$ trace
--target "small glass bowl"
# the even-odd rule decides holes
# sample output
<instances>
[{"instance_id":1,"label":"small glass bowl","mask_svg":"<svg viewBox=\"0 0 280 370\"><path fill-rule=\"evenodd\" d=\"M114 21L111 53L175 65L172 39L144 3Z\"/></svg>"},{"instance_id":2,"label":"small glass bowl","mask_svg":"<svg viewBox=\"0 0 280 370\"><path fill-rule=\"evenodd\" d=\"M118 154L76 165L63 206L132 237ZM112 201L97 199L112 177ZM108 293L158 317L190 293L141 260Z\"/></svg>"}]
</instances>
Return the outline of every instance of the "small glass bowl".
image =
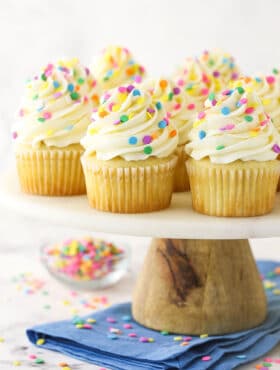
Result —
<instances>
[{"instance_id":1,"label":"small glass bowl","mask_svg":"<svg viewBox=\"0 0 280 370\"><path fill-rule=\"evenodd\" d=\"M127 273L129 269L130 253L130 248L126 245L121 244L121 246L96 238L87 237L83 238L72 239L72 241L79 241L87 239L90 239L97 242L105 243L105 245L112 245L123 252L112 256L107 262L106 260L102 261L101 259L100 269L96 268L94 278L84 274L74 265L76 270L73 274L64 268L66 263L68 267L72 268L72 259L74 262L76 255L72 256L65 255L62 250L65 242L57 243L51 243L42 245L40 254L41 262L52 276L69 287L76 290L97 290L109 287L120 281ZM86 258L85 264L92 267L95 262L100 263L87 255ZM57 253L50 253L54 251L55 249ZM59 251L63 253L58 254ZM80 258L83 254L81 252Z\"/></svg>"}]
</instances>

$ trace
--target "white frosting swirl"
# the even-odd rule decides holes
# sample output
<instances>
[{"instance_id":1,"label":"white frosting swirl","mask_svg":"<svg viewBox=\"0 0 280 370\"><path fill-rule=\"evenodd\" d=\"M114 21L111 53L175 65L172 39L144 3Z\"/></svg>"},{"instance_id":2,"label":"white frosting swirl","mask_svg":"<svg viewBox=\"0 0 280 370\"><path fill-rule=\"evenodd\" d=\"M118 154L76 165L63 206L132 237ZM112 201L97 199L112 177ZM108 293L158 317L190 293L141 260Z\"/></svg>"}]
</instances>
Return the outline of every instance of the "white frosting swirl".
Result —
<instances>
[{"instance_id":1,"label":"white frosting swirl","mask_svg":"<svg viewBox=\"0 0 280 370\"><path fill-rule=\"evenodd\" d=\"M105 94L103 103L99 108L97 112L93 114L93 121L88 128L87 135L81 142L85 149L85 156L96 155L97 159L104 160L109 160L113 158L120 157L128 161L139 160L144 160L153 156L161 158L171 155L176 149L178 142L178 136L177 131L165 116L165 110L161 103L154 104L150 95L130 85L117 88Z\"/></svg>"},{"instance_id":2,"label":"white frosting swirl","mask_svg":"<svg viewBox=\"0 0 280 370\"><path fill-rule=\"evenodd\" d=\"M179 135L179 145L187 144L188 139L188 134L192 126L193 121L197 113L204 109L204 102L208 95L209 89L202 81L189 83L185 86L179 86L169 79L161 78L156 80L152 79L146 80L141 86L141 88L149 92L154 101L160 101L164 106L167 112L168 119L177 127Z\"/></svg>"},{"instance_id":3,"label":"white frosting swirl","mask_svg":"<svg viewBox=\"0 0 280 370\"><path fill-rule=\"evenodd\" d=\"M134 59L130 51L126 48L119 46L112 45L105 48L100 56L96 60L91 67L92 72L96 77L103 90L108 90L118 86L122 84L126 84L130 82L135 83L140 83L142 79L145 74L145 71L143 67L134 61Z\"/></svg>"},{"instance_id":4,"label":"white frosting swirl","mask_svg":"<svg viewBox=\"0 0 280 370\"><path fill-rule=\"evenodd\" d=\"M233 162L237 160L247 161L251 160L258 161L266 161L276 159L280 151L280 137L269 117L264 111L262 104L256 94L247 91L240 85L236 89L225 91L216 98L213 94L205 104L208 108L205 112L199 113L198 121L195 121L192 129L189 135L190 143L186 145L186 152L192 157L197 160L204 158L210 158L211 162L223 164Z\"/></svg>"},{"instance_id":5,"label":"white frosting swirl","mask_svg":"<svg viewBox=\"0 0 280 370\"><path fill-rule=\"evenodd\" d=\"M82 66L77 59L66 61L59 61L55 64L49 64L42 72L41 76L35 76L32 80L28 81L18 116L18 120L14 128L13 136L18 143L31 145L36 148L42 143L48 146L63 147L73 144L79 143L81 139L85 134L87 128L90 122L90 118L93 107L99 105L99 95L100 91L96 82L93 78L88 69Z\"/></svg>"}]
</instances>

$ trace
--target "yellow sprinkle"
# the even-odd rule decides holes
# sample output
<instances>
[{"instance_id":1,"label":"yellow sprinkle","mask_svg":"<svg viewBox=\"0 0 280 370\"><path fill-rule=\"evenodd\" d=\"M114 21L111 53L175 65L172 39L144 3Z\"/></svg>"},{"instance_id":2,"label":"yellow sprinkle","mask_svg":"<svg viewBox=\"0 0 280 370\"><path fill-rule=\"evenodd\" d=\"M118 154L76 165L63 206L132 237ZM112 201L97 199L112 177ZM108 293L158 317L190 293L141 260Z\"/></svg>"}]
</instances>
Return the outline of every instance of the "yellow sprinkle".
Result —
<instances>
[{"instance_id":1,"label":"yellow sprinkle","mask_svg":"<svg viewBox=\"0 0 280 370\"><path fill-rule=\"evenodd\" d=\"M63 305L67 306L71 305L71 302L67 300L65 300L64 302L63 300Z\"/></svg>"},{"instance_id":2,"label":"yellow sprinkle","mask_svg":"<svg viewBox=\"0 0 280 370\"><path fill-rule=\"evenodd\" d=\"M147 111L146 116L148 120L153 117L152 116L149 112L148 112Z\"/></svg>"},{"instance_id":3,"label":"yellow sprinkle","mask_svg":"<svg viewBox=\"0 0 280 370\"><path fill-rule=\"evenodd\" d=\"M168 95L163 95L161 99L162 101L167 102L168 100Z\"/></svg>"},{"instance_id":4,"label":"yellow sprinkle","mask_svg":"<svg viewBox=\"0 0 280 370\"><path fill-rule=\"evenodd\" d=\"M55 132L53 131L55 130L51 129L46 132L46 136L50 136Z\"/></svg>"},{"instance_id":5,"label":"yellow sprinkle","mask_svg":"<svg viewBox=\"0 0 280 370\"><path fill-rule=\"evenodd\" d=\"M199 125L203 123L204 120L198 120L193 123L193 128L195 128L199 126Z\"/></svg>"},{"instance_id":6,"label":"yellow sprinkle","mask_svg":"<svg viewBox=\"0 0 280 370\"><path fill-rule=\"evenodd\" d=\"M45 339L41 338L36 341L36 345L41 346L39 345L43 345L45 343Z\"/></svg>"},{"instance_id":7,"label":"yellow sprinkle","mask_svg":"<svg viewBox=\"0 0 280 370\"><path fill-rule=\"evenodd\" d=\"M21 366L21 362L16 360L14 361L13 362L13 366Z\"/></svg>"},{"instance_id":8,"label":"yellow sprinkle","mask_svg":"<svg viewBox=\"0 0 280 370\"><path fill-rule=\"evenodd\" d=\"M80 311L77 309L71 309L71 311L70 312L75 315L76 314Z\"/></svg>"},{"instance_id":9,"label":"yellow sprinkle","mask_svg":"<svg viewBox=\"0 0 280 370\"><path fill-rule=\"evenodd\" d=\"M255 131L250 131L250 135L251 137L255 137L259 135L259 132Z\"/></svg>"},{"instance_id":10,"label":"yellow sprinkle","mask_svg":"<svg viewBox=\"0 0 280 370\"><path fill-rule=\"evenodd\" d=\"M144 103L145 99L142 95L141 97L139 97L136 101L137 104L140 105Z\"/></svg>"},{"instance_id":11,"label":"yellow sprinkle","mask_svg":"<svg viewBox=\"0 0 280 370\"><path fill-rule=\"evenodd\" d=\"M132 111L129 115L129 119L133 118L135 115L134 111L133 113Z\"/></svg>"},{"instance_id":12,"label":"yellow sprinkle","mask_svg":"<svg viewBox=\"0 0 280 370\"><path fill-rule=\"evenodd\" d=\"M87 321L89 323L96 323L96 320L91 318L88 318Z\"/></svg>"},{"instance_id":13,"label":"yellow sprinkle","mask_svg":"<svg viewBox=\"0 0 280 370\"><path fill-rule=\"evenodd\" d=\"M65 366L60 369L62 370L71 370L71 368L67 366Z\"/></svg>"},{"instance_id":14,"label":"yellow sprinkle","mask_svg":"<svg viewBox=\"0 0 280 370\"><path fill-rule=\"evenodd\" d=\"M264 98L262 99L261 100L263 105L265 106L270 104L271 102L271 100L269 99Z\"/></svg>"},{"instance_id":15,"label":"yellow sprinkle","mask_svg":"<svg viewBox=\"0 0 280 370\"><path fill-rule=\"evenodd\" d=\"M253 90L253 88L248 86L245 88L245 90L247 93L251 93Z\"/></svg>"},{"instance_id":16,"label":"yellow sprinkle","mask_svg":"<svg viewBox=\"0 0 280 370\"><path fill-rule=\"evenodd\" d=\"M280 289L274 289L273 292L273 294L278 295L280 295Z\"/></svg>"},{"instance_id":17,"label":"yellow sprinkle","mask_svg":"<svg viewBox=\"0 0 280 370\"><path fill-rule=\"evenodd\" d=\"M202 339L209 337L208 336L208 334L201 334L200 337Z\"/></svg>"},{"instance_id":18,"label":"yellow sprinkle","mask_svg":"<svg viewBox=\"0 0 280 370\"><path fill-rule=\"evenodd\" d=\"M181 336L177 336L172 339L175 341L180 341L184 338Z\"/></svg>"},{"instance_id":19,"label":"yellow sprinkle","mask_svg":"<svg viewBox=\"0 0 280 370\"><path fill-rule=\"evenodd\" d=\"M97 133L98 132L97 128L90 128L88 132L90 135L93 135Z\"/></svg>"},{"instance_id":20,"label":"yellow sprinkle","mask_svg":"<svg viewBox=\"0 0 280 370\"><path fill-rule=\"evenodd\" d=\"M120 105L118 104L114 104L112 107L112 111L115 112L119 111L120 107Z\"/></svg>"},{"instance_id":21,"label":"yellow sprinkle","mask_svg":"<svg viewBox=\"0 0 280 370\"><path fill-rule=\"evenodd\" d=\"M48 81L46 81L41 84L41 89L44 90L48 88L49 86L49 85Z\"/></svg>"},{"instance_id":22,"label":"yellow sprinkle","mask_svg":"<svg viewBox=\"0 0 280 370\"><path fill-rule=\"evenodd\" d=\"M2 337L0 337L0 343L4 343L5 341L6 340Z\"/></svg>"},{"instance_id":23,"label":"yellow sprinkle","mask_svg":"<svg viewBox=\"0 0 280 370\"><path fill-rule=\"evenodd\" d=\"M79 329L83 328L83 325L81 324L77 324L75 325L77 329Z\"/></svg>"},{"instance_id":24,"label":"yellow sprinkle","mask_svg":"<svg viewBox=\"0 0 280 370\"><path fill-rule=\"evenodd\" d=\"M148 341L151 343L155 341L153 338L148 338Z\"/></svg>"},{"instance_id":25,"label":"yellow sprinkle","mask_svg":"<svg viewBox=\"0 0 280 370\"><path fill-rule=\"evenodd\" d=\"M265 279L264 284L265 289L271 289L276 287L276 283L273 282L268 280L266 280Z\"/></svg>"}]
</instances>

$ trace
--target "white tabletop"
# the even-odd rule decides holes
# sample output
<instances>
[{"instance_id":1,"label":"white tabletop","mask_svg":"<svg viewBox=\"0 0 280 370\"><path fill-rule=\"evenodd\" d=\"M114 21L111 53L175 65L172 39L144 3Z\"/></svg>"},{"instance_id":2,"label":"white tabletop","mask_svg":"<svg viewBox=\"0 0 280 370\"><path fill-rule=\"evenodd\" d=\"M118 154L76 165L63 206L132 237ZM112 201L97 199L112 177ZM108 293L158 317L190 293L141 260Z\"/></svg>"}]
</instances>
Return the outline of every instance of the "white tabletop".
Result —
<instances>
[{"instance_id":1,"label":"white tabletop","mask_svg":"<svg viewBox=\"0 0 280 370\"><path fill-rule=\"evenodd\" d=\"M99 236L121 243L124 241L132 246L132 271L121 283L110 289L101 292L73 297L65 287L59 284L48 275L39 261L39 246L45 241L60 240L65 237L86 235L85 233L64 228L55 228L49 224L23 218L0 208L0 291L0 305L1 309L0 322L0 337L4 338L6 342L0 343L0 370L14 370L13 361L21 361L21 370L30 370L31 363L27 356L34 353L45 360L45 364L35 366L47 370L54 370L60 368L56 365L60 362L67 362L73 370L96 370L100 368L77 361L54 352L39 350L30 345L25 336L26 328L40 323L62 319L71 318L74 309L78 309L78 315L91 312L80 304L81 297L87 299L106 295L111 303L122 302L130 299L137 273L141 265L149 243L150 238L124 237L120 236L99 234ZM27 272L31 272L34 278L42 278L46 283L43 289L32 295L28 295L19 290L17 284L12 281L12 277ZM263 240L259 239L253 242L255 255L259 258L279 258L279 239L269 239ZM280 346L269 354L270 358L280 356ZM254 369L254 365L260 362L256 360L254 363L240 368L244 370ZM272 369L280 369L279 365L274 365ZM42 291L47 291L49 295L43 295Z\"/></svg>"}]
</instances>

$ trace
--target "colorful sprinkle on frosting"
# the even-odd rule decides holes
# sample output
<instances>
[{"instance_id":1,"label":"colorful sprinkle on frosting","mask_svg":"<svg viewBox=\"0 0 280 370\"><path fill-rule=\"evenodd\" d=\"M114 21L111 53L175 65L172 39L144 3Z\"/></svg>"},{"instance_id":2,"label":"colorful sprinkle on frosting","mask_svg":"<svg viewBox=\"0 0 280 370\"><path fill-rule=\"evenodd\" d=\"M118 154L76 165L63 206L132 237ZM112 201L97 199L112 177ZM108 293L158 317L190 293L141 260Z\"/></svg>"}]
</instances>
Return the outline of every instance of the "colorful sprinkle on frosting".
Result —
<instances>
[{"instance_id":1,"label":"colorful sprinkle on frosting","mask_svg":"<svg viewBox=\"0 0 280 370\"><path fill-rule=\"evenodd\" d=\"M86 137L81 141L86 150L85 155L96 155L98 159L107 160L118 157L121 157L127 160L143 160L151 156L162 157L167 157L175 151L178 141L178 134L177 130L169 120L162 105L155 103L150 95L140 88L131 85L127 86L121 86L105 93L102 98L102 104L94 112L92 118L92 122L88 129Z\"/></svg>"}]
</instances>

